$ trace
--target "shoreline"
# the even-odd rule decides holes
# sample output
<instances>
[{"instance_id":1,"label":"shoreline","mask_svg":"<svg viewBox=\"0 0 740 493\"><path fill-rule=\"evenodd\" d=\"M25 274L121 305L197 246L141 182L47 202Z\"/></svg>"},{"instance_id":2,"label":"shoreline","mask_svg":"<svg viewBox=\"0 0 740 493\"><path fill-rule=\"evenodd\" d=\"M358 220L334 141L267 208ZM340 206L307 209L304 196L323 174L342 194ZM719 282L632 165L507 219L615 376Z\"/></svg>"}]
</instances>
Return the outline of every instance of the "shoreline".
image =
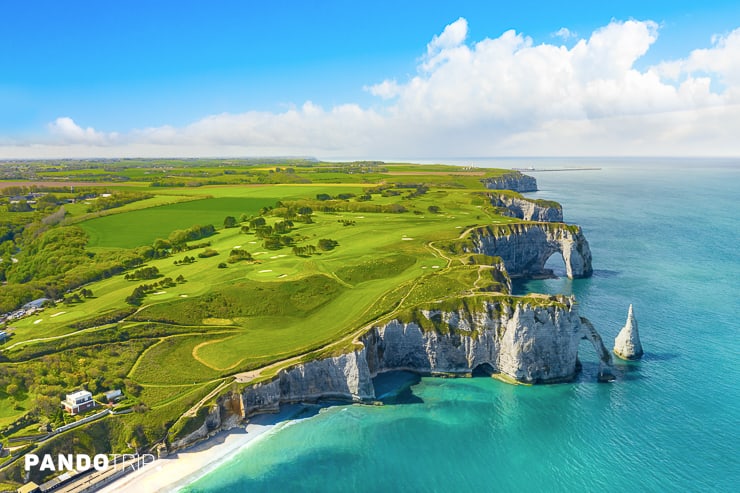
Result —
<instances>
[{"instance_id":1,"label":"shoreline","mask_svg":"<svg viewBox=\"0 0 740 493\"><path fill-rule=\"evenodd\" d=\"M270 432L279 430L282 426L300 418L302 414L312 407L301 405L287 405L276 414L261 414L250 418L248 423L225 431L221 431L201 442L151 463L138 470L126 475L96 491L103 493L114 493L122 491L163 492L180 491L226 462L233 459L239 451L254 444L262 437L268 436Z\"/></svg>"},{"instance_id":2,"label":"shoreline","mask_svg":"<svg viewBox=\"0 0 740 493\"><path fill-rule=\"evenodd\" d=\"M237 456L239 452L285 427L302 420L312 418L327 408L357 404L343 401L329 400L318 403L297 403L281 405L278 413L258 414L248 418L248 422L228 430L223 430L200 442L146 465L141 469L127 474L98 490L99 493L115 493L123 491L137 491L149 493L179 492ZM375 377L374 382L383 391L380 399L397 398L404 390L418 383L420 378L417 373L400 370L390 370Z\"/></svg>"}]
</instances>

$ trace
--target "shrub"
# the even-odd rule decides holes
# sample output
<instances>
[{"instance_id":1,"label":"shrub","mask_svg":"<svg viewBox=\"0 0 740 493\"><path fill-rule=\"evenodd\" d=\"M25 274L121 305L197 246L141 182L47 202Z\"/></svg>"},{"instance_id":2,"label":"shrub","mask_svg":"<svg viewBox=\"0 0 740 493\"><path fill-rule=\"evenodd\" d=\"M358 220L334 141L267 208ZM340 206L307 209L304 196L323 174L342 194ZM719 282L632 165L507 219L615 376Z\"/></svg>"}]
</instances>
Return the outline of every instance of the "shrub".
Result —
<instances>
[{"instance_id":1,"label":"shrub","mask_svg":"<svg viewBox=\"0 0 740 493\"><path fill-rule=\"evenodd\" d=\"M320 239L318 242L318 248L324 251L328 251L334 249L338 244L338 242L334 240L330 239Z\"/></svg>"},{"instance_id":2,"label":"shrub","mask_svg":"<svg viewBox=\"0 0 740 493\"><path fill-rule=\"evenodd\" d=\"M218 252L212 249L208 248L207 248L202 252L198 253L198 257L201 258L209 258L218 255Z\"/></svg>"}]
</instances>

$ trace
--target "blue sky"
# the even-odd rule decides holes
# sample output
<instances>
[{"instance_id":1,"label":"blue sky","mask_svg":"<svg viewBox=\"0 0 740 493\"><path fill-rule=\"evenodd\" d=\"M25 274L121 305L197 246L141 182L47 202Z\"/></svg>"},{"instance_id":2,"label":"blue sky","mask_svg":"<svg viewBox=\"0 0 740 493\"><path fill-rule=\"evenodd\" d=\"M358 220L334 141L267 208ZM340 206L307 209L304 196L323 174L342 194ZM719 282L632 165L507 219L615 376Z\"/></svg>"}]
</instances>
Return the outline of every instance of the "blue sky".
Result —
<instances>
[{"instance_id":1,"label":"blue sky","mask_svg":"<svg viewBox=\"0 0 740 493\"><path fill-rule=\"evenodd\" d=\"M739 2L574 2L432 1L418 2L282 1L43 1L3 2L0 15L0 158L136 155L310 155L366 158L441 155L594 154L664 154L676 148L670 137L691 141L685 153L738 155L738 145L716 133L705 138L688 128L671 129L655 119L668 112L703 112L697 118L731 125L736 119L738 58L732 59L735 32L740 26ZM536 107L504 110L496 101L525 96L503 83L521 76L518 87L542 79L532 90L542 98L543 113ZM592 57L620 58L614 50L599 51L600 42L626 46L637 43L618 73ZM499 40L509 29L521 36L500 59L477 43ZM707 94L666 95L666 88L708 79ZM642 116L646 127L664 125L654 144L634 132L635 120ZM610 25L614 34L588 44L589 53L578 54L574 47ZM564 136L544 136L569 121L569 145L553 145ZM549 71L565 62L572 77L562 80ZM431 49L435 36L442 38L447 25L451 42ZM530 50L542 46L575 50L569 54ZM716 49L716 56L691 58L692 51ZM609 91L582 102L576 92ZM635 89L630 72L643 75L642 89ZM629 102L630 91L656 97ZM383 80L395 84L390 92L376 88ZM646 75L660 73L660 88ZM540 72L531 68L532 59L544 63ZM601 147L587 146L598 133ZM605 73L593 73L586 67L602 67ZM476 97L491 104L475 107ZM646 29L630 30L636 20ZM611 109L600 106L593 101L608 101ZM496 76L509 69L506 80ZM608 140L609 132L622 135ZM559 93L564 101L552 102Z\"/></svg>"}]
</instances>

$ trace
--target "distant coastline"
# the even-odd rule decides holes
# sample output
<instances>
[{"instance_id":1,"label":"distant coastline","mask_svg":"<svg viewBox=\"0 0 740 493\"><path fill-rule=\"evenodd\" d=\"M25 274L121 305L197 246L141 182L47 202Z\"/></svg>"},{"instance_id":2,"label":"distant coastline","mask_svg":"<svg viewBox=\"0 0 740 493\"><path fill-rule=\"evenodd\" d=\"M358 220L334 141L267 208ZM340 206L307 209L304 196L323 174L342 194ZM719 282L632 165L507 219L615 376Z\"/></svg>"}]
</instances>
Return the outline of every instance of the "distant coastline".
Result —
<instances>
[{"instance_id":1,"label":"distant coastline","mask_svg":"<svg viewBox=\"0 0 740 493\"><path fill-rule=\"evenodd\" d=\"M553 168L541 168L539 169L532 167L528 168L510 168L515 171L526 172L548 172L571 171L586 171L603 170L599 167L575 167Z\"/></svg>"}]
</instances>

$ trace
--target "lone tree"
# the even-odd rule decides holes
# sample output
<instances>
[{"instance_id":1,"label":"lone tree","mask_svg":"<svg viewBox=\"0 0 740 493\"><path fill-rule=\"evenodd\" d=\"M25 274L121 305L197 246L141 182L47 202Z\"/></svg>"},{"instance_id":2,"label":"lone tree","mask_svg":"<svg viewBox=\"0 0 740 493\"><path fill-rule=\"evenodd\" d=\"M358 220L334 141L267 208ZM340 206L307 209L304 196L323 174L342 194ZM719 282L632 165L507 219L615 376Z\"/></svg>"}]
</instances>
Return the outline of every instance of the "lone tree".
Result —
<instances>
[{"instance_id":1,"label":"lone tree","mask_svg":"<svg viewBox=\"0 0 740 493\"><path fill-rule=\"evenodd\" d=\"M257 217L257 218L250 220L249 225L251 229L257 228L257 227L266 225L266 220L262 217Z\"/></svg>"},{"instance_id":2,"label":"lone tree","mask_svg":"<svg viewBox=\"0 0 740 493\"><path fill-rule=\"evenodd\" d=\"M233 216L226 216L224 220L224 228L232 228L237 227L238 224L236 218Z\"/></svg>"},{"instance_id":3,"label":"lone tree","mask_svg":"<svg viewBox=\"0 0 740 493\"><path fill-rule=\"evenodd\" d=\"M334 240L330 239L320 239L318 242L318 248L324 251L328 251L334 249L338 244L338 242Z\"/></svg>"}]
</instances>

